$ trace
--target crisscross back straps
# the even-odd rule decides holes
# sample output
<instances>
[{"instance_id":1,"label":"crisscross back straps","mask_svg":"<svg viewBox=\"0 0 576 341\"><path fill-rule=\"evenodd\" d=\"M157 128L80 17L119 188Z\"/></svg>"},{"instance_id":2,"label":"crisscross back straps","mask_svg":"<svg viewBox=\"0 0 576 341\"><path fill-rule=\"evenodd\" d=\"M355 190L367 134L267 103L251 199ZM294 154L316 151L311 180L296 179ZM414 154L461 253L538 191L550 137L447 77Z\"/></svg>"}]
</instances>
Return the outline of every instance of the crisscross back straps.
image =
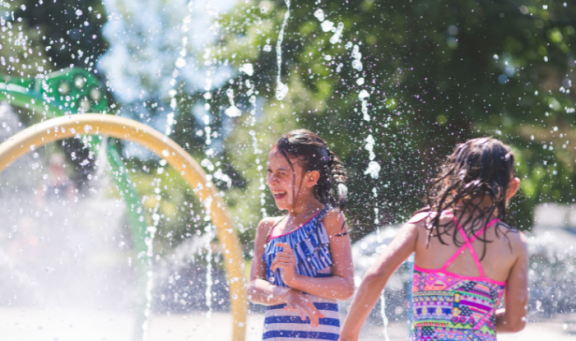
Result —
<instances>
[{"instance_id":1,"label":"crisscross back straps","mask_svg":"<svg viewBox=\"0 0 576 341\"><path fill-rule=\"evenodd\" d=\"M476 240L484 231L499 221L501 220L497 218L490 221L485 227L480 230L478 234L474 234L470 239L466 234L466 233L455 217L451 213L453 222L457 227L465 242L465 244L460 247L444 265L441 270L446 271L447 269L464 250L468 248L473 259L476 264L481 277L485 277L484 271L480 261L473 247L472 242Z\"/></svg>"}]
</instances>

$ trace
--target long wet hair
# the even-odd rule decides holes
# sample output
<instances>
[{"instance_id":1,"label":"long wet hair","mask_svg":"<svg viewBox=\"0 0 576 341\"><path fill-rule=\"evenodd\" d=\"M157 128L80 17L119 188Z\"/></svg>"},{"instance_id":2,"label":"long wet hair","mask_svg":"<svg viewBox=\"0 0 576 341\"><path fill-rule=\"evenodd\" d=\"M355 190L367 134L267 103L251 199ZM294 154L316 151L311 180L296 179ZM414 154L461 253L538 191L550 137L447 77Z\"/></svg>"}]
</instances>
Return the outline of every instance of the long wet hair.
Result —
<instances>
[{"instance_id":1,"label":"long wet hair","mask_svg":"<svg viewBox=\"0 0 576 341\"><path fill-rule=\"evenodd\" d=\"M490 137L483 137L469 140L456 146L453 153L448 156L437 177L432 180L426 198L427 210L434 214L428 226L430 230L429 237L438 237L441 243L447 245L442 236L452 234L453 243L458 246L463 245L458 240L454 223L451 221L445 224L440 224L441 213L446 210L451 210L458 223L462 226L470 226L468 233L476 235L484 244L482 259L486 252L486 244L490 242L486 238L486 229L481 236L477 234L489 221L493 217L500 219L502 223L497 224L495 230L498 235L500 229L513 230L507 220L506 195L511 180L514 174L514 156L510 147L498 140ZM484 205L487 197L489 205Z\"/></svg>"},{"instance_id":2,"label":"long wet hair","mask_svg":"<svg viewBox=\"0 0 576 341\"><path fill-rule=\"evenodd\" d=\"M348 190L346 185L347 175L344 165L340 159L334 152L330 151L325 141L314 133L304 129L300 129L291 131L284 135L276 142L272 148L277 150L285 157L294 172L294 166L290 158L297 159L304 172L317 171L321 174L314 188L314 194L317 200L328 207L338 208L342 211L346 203ZM293 195L295 190L293 187Z\"/></svg>"}]
</instances>

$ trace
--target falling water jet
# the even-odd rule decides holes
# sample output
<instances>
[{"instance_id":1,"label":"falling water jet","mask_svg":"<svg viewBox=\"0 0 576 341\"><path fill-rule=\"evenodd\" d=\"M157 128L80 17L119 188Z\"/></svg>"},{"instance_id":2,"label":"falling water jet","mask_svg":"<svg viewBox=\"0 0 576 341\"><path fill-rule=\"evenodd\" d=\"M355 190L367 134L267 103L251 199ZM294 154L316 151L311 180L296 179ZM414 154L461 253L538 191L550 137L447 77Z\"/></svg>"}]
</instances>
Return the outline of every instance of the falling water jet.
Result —
<instances>
[{"instance_id":1,"label":"falling water jet","mask_svg":"<svg viewBox=\"0 0 576 341\"><path fill-rule=\"evenodd\" d=\"M214 151L211 147L212 142L211 137L212 133L211 129L209 112L211 108L212 95L210 91L212 90L213 82L212 76L215 75L217 70L216 63L209 63L210 67L207 71L204 88L205 92L204 98L205 102L204 108L206 112L203 118L204 127L205 143L206 149L204 150L205 158L200 165L207 170L207 176L211 178L214 174L215 168L213 164L210 160L214 155ZM211 323L211 319L213 310L212 305L212 288L213 284L212 275L212 251L210 243L213 237L212 232L212 227L210 214L212 198L210 197L202 202L205 210L205 215L204 220L208 225L208 229L207 234L211 236L206 245L207 250L206 259L207 263L206 276L206 289L205 293L206 303L208 310L206 314L207 320L207 328L208 332L206 340L211 340L212 336ZM241 115L241 111L235 106L233 90L229 89L226 93L231 105L224 113L230 117L236 117ZM216 56L217 54L213 52L211 48L207 47L204 50L204 59L209 60L211 56ZM248 74L253 72L252 66L244 65L244 72ZM206 7L210 6L207 2Z\"/></svg>"},{"instance_id":2,"label":"falling water jet","mask_svg":"<svg viewBox=\"0 0 576 341\"><path fill-rule=\"evenodd\" d=\"M153 245L155 236L160 218L158 214L159 203L157 203L153 211L153 225L148 227L146 231L147 235L145 242L147 248L146 255L147 268L146 277L145 295L146 303L144 313L145 319L142 325L143 335L142 339L143 341L147 340L151 312L152 302L152 296L154 275L153 268Z\"/></svg>"},{"instance_id":3,"label":"falling water jet","mask_svg":"<svg viewBox=\"0 0 576 341\"><path fill-rule=\"evenodd\" d=\"M388 324L388 319L386 315L385 309L386 305L385 296L385 289L383 289L381 296L381 307L380 311L383 322L383 330L384 340L386 341L390 341L387 330Z\"/></svg>"},{"instance_id":4,"label":"falling water jet","mask_svg":"<svg viewBox=\"0 0 576 341\"><path fill-rule=\"evenodd\" d=\"M175 114L177 105L177 102L175 97L177 93L175 89L176 83L176 79L179 74L178 70L183 68L187 64L185 58L187 53L186 49L188 44L188 37L184 36L182 39L182 42L180 51L179 56L175 62L171 82L170 80L171 89L169 92L170 98L170 102L171 112L167 116L167 124L165 132L165 135L170 136L172 132L173 123L177 123L174 119ZM187 8L188 13L183 20L183 22L181 30L184 35L188 33L191 20L192 6L192 1L189 1Z\"/></svg>"},{"instance_id":5,"label":"falling water jet","mask_svg":"<svg viewBox=\"0 0 576 341\"><path fill-rule=\"evenodd\" d=\"M367 168L364 172L365 175L369 175L374 179L378 179L381 168L380 164L375 159L374 146L376 142L373 136L370 134L366 139L365 149L369 152L369 163ZM362 112L364 120L370 123L371 118L368 112L368 99L371 95L366 89L362 89L358 94L358 98L361 102ZM381 294L381 311L380 311L383 322L383 333L385 341L389 341L389 338L387 330L388 326L388 319L385 310L386 306L385 291L384 287ZM352 67L360 72L364 69L361 61L362 55L359 50L359 45L353 45L351 56L353 57ZM340 39L340 35L343 29L343 24L340 23L336 32L330 41L334 44ZM378 217L379 209L374 207L375 219L375 227L380 225ZM364 80L362 77L357 79L357 84L360 85L364 84ZM377 198L377 189L373 188L374 197ZM378 236L381 232L378 226L377 230Z\"/></svg>"},{"instance_id":6,"label":"falling water jet","mask_svg":"<svg viewBox=\"0 0 576 341\"><path fill-rule=\"evenodd\" d=\"M363 119L366 121L370 122L370 116L368 113L368 103L367 99L370 97L369 92L364 89L359 93L358 97L361 101L362 108L361 110L363 115ZM358 80L362 80L362 84L364 80L363 78L359 78ZM357 81L357 83L361 83L359 82Z\"/></svg>"},{"instance_id":7,"label":"falling water jet","mask_svg":"<svg viewBox=\"0 0 576 341\"><path fill-rule=\"evenodd\" d=\"M388 332L387 334L388 320L385 310L386 306L385 295L385 288L383 288L381 295L381 302L380 311L383 322L383 333L385 341L389 341ZM374 209L375 216L374 221L374 225L377 226L377 238L380 238L379 216L378 218L379 210L376 206ZM377 207L378 192L375 186L372 190L374 198L374 202L375 202ZM372 149L369 149L372 157L373 152Z\"/></svg>"},{"instance_id":8,"label":"falling water jet","mask_svg":"<svg viewBox=\"0 0 576 341\"><path fill-rule=\"evenodd\" d=\"M344 26L344 24L340 22L337 27L336 31L334 34L330 39L330 43L335 44L339 42L341 38L343 32Z\"/></svg>"},{"instance_id":9,"label":"falling water jet","mask_svg":"<svg viewBox=\"0 0 576 341\"><path fill-rule=\"evenodd\" d=\"M146 255L147 268L145 290L145 297L144 320L142 324L142 341L147 340L152 304L152 296L154 284L153 257L154 257L153 246L155 235L157 231L160 218L158 213L161 197L159 194L161 190L161 177L155 181L156 185L155 189L157 202L152 214L153 224L146 229L147 236L145 242L147 248ZM185 35L182 39L181 49L179 56L175 62L170 84L172 89L169 91L171 112L167 116L165 135L171 136L173 125L177 122L174 118L176 114L177 102L176 97L177 91L175 90L176 80L179 74L179 69L183 68L186 64L184 57L186 56L186 48L188 43L188 39ZM183 21L182 34L187 34L191 20L192 2L190 1L187 7L188 12ZM161 159L156 173L159 175L164 173L167 162Z\"/></svg>"},{"instance_id":10,"label":"falling water jet","mask_svg":"<svg viewBox=\"0 0 576 341\"><path fill-rule=\"evenodd\" d=\"M230 103L230 107L225 110L225 114L229 116L230 117L237 117L241 116L242 112L241 111L238 107L236 107L234 99L234 93L233 89L228 89L226 92L227 95Z\"/></svg>"},{"instance_id":11,"label":"falling water jet","mask_svg":"<svg viewBox=\"0 0 576 341\"><path fill-rule=\"evenodd\" d=\"M374 146L376 141L375 141L374 137L370 134L366 139L365 149L369 151L369 162L368 167L363 174L368 175L368 174L374 179L378 179L381 168L380 164L375 160ZM361 102L361 111L363 115L363 120L364 120L370 123L371 122L371 118L368 112L368 98L370 97L370 93L366 89L362 89L358 94L358 98ZM351 55L354 60L353 60L352 64L353 68L361 72L363 68L361 60L362 56L359 50L359 45L353 45L353 49ZM364 80L363 78L358 78L358 85L363 84Z\"/></svg>"},{"instance_id":12,"label":"falling water jet","mask_svg":"<svg viewBox=\"0 0 576 341\"><path fill-rule=\"evenodd\" d=\"M290 0L285 0L287 8L278 38L276 50L277 58L278 71L277 80L277 86L275 95L277 100L283 100L287 94L289 90L287 84L283 83L281 77L282 55L282 45L284 34L285 27L290 16Z\"/></svg>"},{"instance_id":13,"label":"falling water jet","mask_svg":"<svg viewBox=\"0 0 576 341\"><path fill-rule=\"evenodd\" d=\"M207 327L208 325L208 331L207 340L211 340L211 322L210 324L212 313L212 250L209 242L206 247L207 247L206 262L207 260L206 284L207 282L205 296L206 294L206 304L208 308L206 315L208 322Z\"/></svg>"},{"instance_id":14,"label":"falling water jet","mask_svg":"<svg viewBox=\"0 0 576 341\"><path fill-rule=\"evenodd\" d=\"M369 159L370 161L368 167L364 172L365 176L369 174L373 179L378 179L381 168L380 164L376 161L374 160L375 158L374 148L375 140L371 134L366 138L366 143L365 148L369 153Z\"/></svg>"},{"instance_id":15,"label":"falling water jet","mask_svg":"<svg viewBox=\"0 0 576 341\"><path fill-rule=\"evenodd\" d=\"M257 105L256 96L253 94L254 90L254 86L252 82L251 83L249 78L246 82L246 86L248 90L246 95L250 96L249 101L251 105L250 114L250 126L254 128L256 121L256 113ZM256 132L254 130L250 130L249 133L252 138L252 146L256 157L255 162L257 166L257 170L260 172L263 168L261 164L260 155L262 154L262 150L259 147L258 140L256 136ZM264 178L260 175L259 181L260 181L259 189L260 191L260 210L264 219L267 215L264 207L265 203L265 191ZM248 63L242 66L239 70L249 76L253 76L253 65Z\"/></svg>"},{"instance_id":16,"label":"falling water jet","mask_svg":"<svg viewBox=\"0 0 576 341\"><path fill-rule=\"evenodd\" d=\"M409 303L408 312L408 317L407 321L408 331L410 333L413 317L412 289L411 284L407 289L408 296L407 299ZM408 259L405 261L408 263L410 284L413 279L415 254L413 252Z\"/></svg>"}]
</instances>

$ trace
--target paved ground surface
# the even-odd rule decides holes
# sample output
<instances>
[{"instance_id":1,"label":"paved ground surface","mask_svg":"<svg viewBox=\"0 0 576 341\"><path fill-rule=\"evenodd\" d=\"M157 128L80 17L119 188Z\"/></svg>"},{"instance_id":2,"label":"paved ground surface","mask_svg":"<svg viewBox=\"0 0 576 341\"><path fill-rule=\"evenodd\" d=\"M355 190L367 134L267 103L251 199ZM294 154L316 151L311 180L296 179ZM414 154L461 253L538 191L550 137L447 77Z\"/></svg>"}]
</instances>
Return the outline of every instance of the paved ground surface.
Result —
<instances>
[{"instance_id":1,"label":"paved ground surface","mask_svg":"<svg viewBox=\"0 0 576 341\"><path fill-rule=\"evenodd\" d=\"M46 310L33 310L0 308L0 339L4 341L79 341L131 341L133 318L130 314L121 314L102 311ZM151 321L148 341L172 341L189 340L200 341L209 340L218 341L231 340L231 316L225 313L215 313L208 319L205 314L160 316L154 316ZM561 315L553 319L531 322L522 333L498 336L500 341L511 341L515 340L532 341L552 340L557 341L576 341L576 315ZM247 341L260 340L263 320L263 315L250 315L247 326ZM389 340L406 340L407 330L406 324L396 322L389 325L387 329ZM385 340L382 326L367 325L360 340L367 341Z\"/></svg>"}]
</instances>

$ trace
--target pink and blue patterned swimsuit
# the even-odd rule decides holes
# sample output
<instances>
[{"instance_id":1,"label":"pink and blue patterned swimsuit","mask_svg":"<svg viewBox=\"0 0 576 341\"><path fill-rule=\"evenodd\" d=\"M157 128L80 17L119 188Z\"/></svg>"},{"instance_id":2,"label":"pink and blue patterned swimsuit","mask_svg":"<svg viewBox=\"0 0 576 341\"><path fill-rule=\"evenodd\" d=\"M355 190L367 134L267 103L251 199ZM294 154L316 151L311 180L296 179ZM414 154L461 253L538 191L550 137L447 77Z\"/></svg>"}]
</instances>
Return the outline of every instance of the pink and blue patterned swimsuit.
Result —
<instances>
[{"instance_id":1,"label":"pink and blue patterned swimsuit","mask_svg":"<svg viewBox=\"0 0 576 341\"><path fill-rule=\"evenodd\" d=\"M486 229L497 223L500 219L494 219L476 235L469 238L453 216L452 218L465 242L465 243L444 265L441 269L424 269L414 265L412 292L413 321L411 327L409 341L433 340L438 341L496 341L496 327L495 312L504 293L506 282L499 282L485 276L481 263L473 248L472 243ZM480 277L471 277L459 275L447 271L448 266L467 248L470 252L480 272Z\"/></svg>"}]
</instances>

